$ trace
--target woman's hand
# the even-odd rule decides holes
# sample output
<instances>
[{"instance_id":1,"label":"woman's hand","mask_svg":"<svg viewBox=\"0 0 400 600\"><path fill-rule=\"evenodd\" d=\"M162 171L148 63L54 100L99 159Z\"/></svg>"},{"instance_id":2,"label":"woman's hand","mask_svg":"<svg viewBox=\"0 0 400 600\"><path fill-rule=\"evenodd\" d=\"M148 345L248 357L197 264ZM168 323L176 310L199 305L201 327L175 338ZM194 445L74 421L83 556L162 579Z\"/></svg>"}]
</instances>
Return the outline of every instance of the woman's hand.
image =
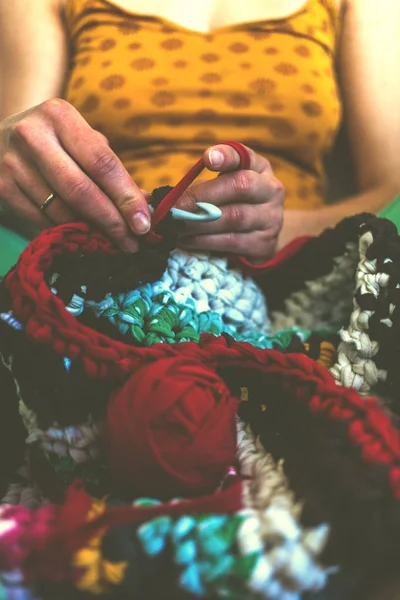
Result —
<instances>
[{"instance_id":1,"label":"woman's hand","mask_svg":"<svg viewBox=\"0 0 400 600\"><path fill-rule=\"evenodd\" d=\"M52 99L24 112L11 116L0 123L0 200L13 212L39 228L83 219L94 223L111 239L127 252L137 252L138 242L135 236L146 233L150 227L148 207L144 192L134 183L119 159L110 148L106 139L102 134L92 129L76 109L64 100ZM40 207L52 191L56 196L44 211Z\"/></svg>"},{"instance_id":2,"label":"woman's hand","mask_svg":"<svg viewBox=\"0 0 400 600\"><path fill-rule=\"evenodd\" d=\"M210 148L204 153L204 161L207 168L213 171L220 172L220 176L212 180L194 185L185 192L177 204L179 208L195 211L197 201L207 202L220 206L223 216L217 221L210 223L187 223L179 244L182 248L205 251L209 250L242 255L253 262L264 262L274 254L283 219L283 205L285 193L282 183L275 177L267 160L249 149L251 160L250 169L234 171L239 165L239 154L229 145L218 145Z\"/></svg>"}]
</instances>

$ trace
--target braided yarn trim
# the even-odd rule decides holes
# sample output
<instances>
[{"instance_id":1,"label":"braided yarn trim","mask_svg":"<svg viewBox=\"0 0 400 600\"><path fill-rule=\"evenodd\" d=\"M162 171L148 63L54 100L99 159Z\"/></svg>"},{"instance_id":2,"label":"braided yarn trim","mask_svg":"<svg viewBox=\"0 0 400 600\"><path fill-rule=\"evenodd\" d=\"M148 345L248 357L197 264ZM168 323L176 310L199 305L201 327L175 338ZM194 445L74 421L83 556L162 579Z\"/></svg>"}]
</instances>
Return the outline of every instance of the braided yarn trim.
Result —
<instances>
[{"instance_id":1,"label":"braided yarn trim","mask_svg":"<svg viewBox=\"0 0 400 600\"><path fill-rule=\"evenodd\" d=\"M386 381L387 373L386 369L379 369L374 359L379 351L379 344L377 340L371 339L370 328L370 320L375 310L362 310L358 302L358 296L371 295L376 299L384 295L389 283L390 277L388 273L378 272L377 260L367 258L367 253L374 240L372 233L368 231L359 239L359 251L360 259L356 273L356 294L354 300L354 309L351 315L349 327L340 329L341 342L338 348L338 360L331 370L335 379L339 384L356 389L363 395L368 394L381 381ZM380 319L384 327L390 327L394 324L391 319L395 306L391 304L387 318Z\"/></svg>"},{"instance_id":2,"label":"braided yarn trim","mask_svg":"<svg viewBox=\"0 0 400 600\"><path fill-rule=\"evenodd\" d=\"M149 348L134 348L113 340L79 324L68 312L60 300L43 284L35 288L29 287L29 297L24 293L16 300L16 289L12 295L18 319L25 320L27 335L42 343L46 342L51 344L56 353L75 359L81 359L89 377L105 378L112 376L120 379L147 360L156 360L161 357L184 355L188 358L206 363L212 368L237 367L262 370L270 376L277 375L294 388L316 384L315 393L310 408L314 414L325 414L334 421L357 421L357 427L349 428L349 435L355 445L360 447L365 461L389 464L389 476L394 495L400 498L400 452L399 436L374 402L362 402L355 392L336 387L334 380L325 370L303 356L279 354L272 350L263 351L241 342L227 343L226 339L203 335L199 344L187 343L173 345L159 344ZM13 273L8 286L24 289L32 277L30 271L22 269ZM32 257L34 276L38 278L34 257ZM56 307L56 312L45 308L49 304ZM296 395L304 402L306 398L298 391ZM361 435L359 429L366 433ZM36 302L39 308L36 312Z\"/></svg>"}]
</instances>

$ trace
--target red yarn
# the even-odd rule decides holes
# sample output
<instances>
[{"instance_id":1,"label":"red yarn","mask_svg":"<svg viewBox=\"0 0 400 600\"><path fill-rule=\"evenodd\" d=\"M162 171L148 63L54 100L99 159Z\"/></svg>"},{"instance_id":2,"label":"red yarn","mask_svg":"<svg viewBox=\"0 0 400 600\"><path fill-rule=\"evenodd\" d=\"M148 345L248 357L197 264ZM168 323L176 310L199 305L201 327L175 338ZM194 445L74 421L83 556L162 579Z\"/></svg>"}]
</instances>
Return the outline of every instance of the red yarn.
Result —
<instances>
[{"instance_id":1,"label":"red yarn","mask_svg":"<svg viewBox=\"0 0 400 600\"><path fill-rule=\"evenodd\" d=\"M46 505L39 508L34 511L19 505L17 506L10 506L2 508L1 517L2 532L0 536L0 570L7 571L19 567L24 560L33 553L39 551L46 546L53 530L57 512L57 507L50 505Z\"/></svg>"},{"instance_id":2,"label":"red yarn","mask_svg":"<svg viewBox=\"0 0 400 600\"><path fill-rule=\"evenodd\" d=\"M236 458L236 412L238 403L220 378L213 372L201 364L179 357L162 359L146 365L134 373L123 387L112 396L109 402L104 431L105 450L111 475L119 486L139 496L168 497L205 494L214 491Z\"/></svg>"},{"instance_id":3,"label":"red yarn","mask_svg":"<svg viewBox=\"0 0 400 600\"><path fill-rule=\"evenodd\" d=\"M81 360L88 378L104 379L109 378L122 380L146 361L159 360L168 356L185 356L208 365L212 368L235 366L263 371L267 378L277 378L283 387L288 387L298 401L307 404L311 416L324 416L330 420L348 422L349 437L355 445L360 447L364 461L372 463L390 464L389 481L393 495L400 500L400 435L374 401L361 400L356 392L337 386L333 378L326 369L305 356L287 355L272 351L259 349L244 343L227 344L226 340L212 336L202 336L199 344L185 343L172 346L158 344L149 348L136 348L109 338L79 323L66 309L61 300L52 293L45 281L45 274L57 254L73 252L80 248L87 252L113 253L117 251L104 236L83 224L73 224L60 226L44 232L24 250L17 264L6 277L6 286L12 300L12 309L16 318L23 323L27 337L41 343L50 345L58 355ZM276 268L290 256L295 247L280 252L275 259L261 268L269 270ZM360 421L356 427L350 427L353 421ZM314 393L310 396L311 386L315 386Z\"/></svg>"}]
</instances>

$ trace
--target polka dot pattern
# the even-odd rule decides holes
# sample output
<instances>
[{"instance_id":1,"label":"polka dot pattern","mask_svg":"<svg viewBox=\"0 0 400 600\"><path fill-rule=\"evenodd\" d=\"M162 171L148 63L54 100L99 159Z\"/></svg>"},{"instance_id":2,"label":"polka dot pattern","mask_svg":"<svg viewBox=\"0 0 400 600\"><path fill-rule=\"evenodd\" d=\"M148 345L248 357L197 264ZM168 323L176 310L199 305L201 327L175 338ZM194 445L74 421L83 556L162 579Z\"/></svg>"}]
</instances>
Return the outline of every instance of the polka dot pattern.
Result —
<instances>
[{"instance_id":1,"label":"polka dot pattern","mask_svg":"<svg viewBox=\"0 0 400 600\"><path fill-rule=\"evenodd\" d=\"M213 84L218 83L222 81L222 77L220 74L216 73L205 73L200 77L200 81L207 84Z\"/></svg>"},{"instance_id":2,"label":"polka dot pattern","mask_svg":"<svg viewBox=\"0 0 400 600\"><path fill-rule=\"evenodd\" d=\"M183 60L178 60L174 62L173 65L175 68L182 69L186 67L187 67L188 64L187 61Z\"/></svg>"},{"instance_id":3,"label":"polka dot pattern","mask_svg":"<svg viewBox=\"0 0 400 600\"><path fill-rule=\"evenodd\" d=\"M278 48L271 46L269 46L265 48L263 52L268 55L270 56L277 55L279 52Z\"/></svg>"},{"instance_id":4,"label":"polka dot pattern","mask_svg":"<svg viewBox=\"0 0 400 600\"><path fill-rule=\"evenodd\" d=\"M85 81L85 77L81 76L80 76L72 82L71 87L74 90L78 89L82 86Z\"/></svg>"},{"instance_id":5,"label":"polka dot pattern","mask_svg":"<svg viewBox=\"0 0 400 600\"><path fill-rule=\"evenodd\" d=\"M251 102L249 96L241 93L235 93L227 97L227 104L232 107L237 108L244 108L249 106Z\"/></svg>"},{"instance_id":6,"label":"polka dot pattern","mask_svg":"<svg viewBox=\"0 0 400 600\"><path fill-rule=\"evenodd\" d=\"M93 94L88 95L83 102L79 107L82 112L86 113L90 113L94 111L99 107L100 103L100 99L97 95Z\"/></svg>"},{"instance_id":7,"label":"polka dot pattern","mask_svg":"<svg viewBox=\"0 0 400 600\"><path fill-rule=\"evenodd\" d=\"M179 49L183 46L183 43L181 39L177 38L170 38L165 40L161 43L161 47L165 50L170 51L175 51Z\"/></svg>"},{"instance_id":8,"label":"polka dot pattern","mask_svg":"<svg viewBox=\"0 0 400 600\"><path fill-rule=\"evenodd\" d=\"M169 91L164 90L159 92L158 92L152 96L151 100L152 104L158 107L163 108L167 106L170 106L175 103L176 97L174 93Z\"/></svg>"},{"instance_id":9,"label":"polka dot pattern","mask_svg":"<svg viewBox=\"0 0 400 600\"><path fill-rule=\"evenodd\" d=\"M136 135L138 135L144 132L149 129L151 125L150 120L138 117L131 117L126 121L125 125L130 131Z\"/></svg>"},{"instance_id":10,"label":"polka dot pattern","mask_svg":"<svg viewBox=\"0 0 400 600\"><path fill-rule=\"evenodd\" d=\"M127 98L119 98L114 101L113 106L118 110L122 110L127 108L131 106L131 100Z\"/></svg>"},{"instance_id":11,"label":"polka dot pattern","mask_svg":"<svg viewBox=\"0 0 400 600\"><path fill-rule=\"evenodd\" d=\"M267 128L271 135L275 138L289 138L293 136L295 132L295 129L292 123L287 119L276 117L266 117L266 124Z\"/></svg>"},{"instance_id":12,"label":"polka dot pattern","mask_svg":"<svg viewBox=\"0 0 400 600\"><path fill-rule=\"evenodd\" d=\"M104 79L100 82L100 86L103 90L108 91L109 91L123 87L123 86L125 82L126 81L124 76L120 75L110 75Z\"/></svg>"},{"instance_id":13,"label":"polka dot pattern","mask_svg":"<svg viewBox=\"0 0 400 600\"><path fill-rule=\"evenodd\" d=\"M88 122L106 136L131 175L140 186L150 191L158 185L173 185L191 167L207 146L224 139L238 139L268 158L274 171L284 184L287 192L286 207L309 208L323 203L324 187L322 157L334 141L341 115L337 84L335 80L334 54L338 23L335 19L334 0L308 0L305 9L286 19L224 27L210 35L202 35L164 21L121 11L105 0L66 0L66 13L73 49L72 63L65 98L74 104ZM203 179L214 177L213 173L203 172Z\"/></svg>"},{"instance_id":14,"label":"polka dot pattern","mask_svg":"<svg viewBox=\"0 0 400 600\"><path fill-rule=\"evenodd\" d=\"M294 64L287 62L281 62L275 66L275 71L278 73L285 76L289 76L294 75L298 73L298 69Z\"/></svg>"},{"instance_id":15,"label":"polka dot pattern","mask_svg":"<svg viewBox=\"0 0 400 600\"><path fill-rule=\"evenodd\" d=\"M102 40L99 46L99 50L103 52L105 52L115 47L117 42L116 41L116 40L108 38L109 39Z\"/></svg>"},{"instance_id":16,"label":"polka dot pattern","mask_svg":"<svg viewBox=\"0 0 400 600\"><path fill-rule=\"evenodd\" d=\"M131 62L131 67L136 70L140 71L152 69L155 65L156 64L154 60L150 58L144 57L142 58L138 58Z\"/></svg>"},{"instance_id":17,"label":"polka dot pattern","mask_svg":"<svg viewBox=\"0 0 400 600\"><path fill-rule=\"evenodd\" d=\"M310 57L311 53L311 51L309 47L305 45L301 44L303 45L299 45L294 48L294 52L298 55L306 58Z\"/></svg>"},{"instance_id":18,"label":"polka dot pattern","mask_svg":"<svg viewBox=\"0 0 400 600\"><path fill-rule=\"evenodd\" d=\"M240 42L236 42L231 44L230 43L229 50L234 53L239 54L246 52L249 50L249 46L246 44Z\"/></svg>"},{"instance_id":19,"label":"polka dot pattern","mask_svg":"<svg viewBox=\"0 0 400 600\"><path fill-rule=\"evenodd\" d=\"M218 54L214 53L204 53L206 54L202 54L200 57L201 60L207 63L212 63L216 62L221 59L220 58Z\"/></svg>"},{"instance_id":20,"label":"polka dot pattern","mask_svg":"<svg viewBox=\"0 0 400 600\"><path fill-rule=\"evenodd\" d=\"M320 103L319 103L315 101L309 101L307 102L303 102L302 105L302 109L307 116L312 117L317 117L321 115L323 111L323 108Z\"/></svg>"},{"instance_id":21,"label":"polka dot pattern","mask_svg":"<svg viewBox=\"0 0 400 600\"><path fill-rule=\"evenodd\" d=\"M151 83L155 86L164 86L168 85L169 81L167 78L163 77L157 77L153 79Z\"/></svg>"},{"instance_id":22,"label":"polka dot pattern","mask_svg":"<svg viewBox=\"0 0 400 600\"><path fill-rule=\"evenodd\" d=\"M266 95L272 92L277 86L277 82L271 79L261 78L250 81L249 88L255 93L259 95Z\"/></svg>"}]
</instances>

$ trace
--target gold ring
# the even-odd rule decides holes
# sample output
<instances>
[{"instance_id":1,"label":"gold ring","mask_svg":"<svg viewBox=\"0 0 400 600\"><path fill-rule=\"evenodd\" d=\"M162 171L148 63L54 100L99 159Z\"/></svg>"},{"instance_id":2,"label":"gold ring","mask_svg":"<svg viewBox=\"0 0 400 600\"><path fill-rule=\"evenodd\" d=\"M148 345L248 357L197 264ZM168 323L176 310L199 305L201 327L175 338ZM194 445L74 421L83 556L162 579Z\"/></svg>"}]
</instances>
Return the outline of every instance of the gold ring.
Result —
<instances>
[{"instance_id":1,"label":"gold ring","mask_svg":"<svg viewBox=\"0 0 400 600\"><path fill-rule=\"evenodd\" d=\"M44 202L42 203L40 207L39 206L40 211L45 211L46 209L54 199L56 196L55 192L51 192Z\"/></svg>"}]
</instances>

